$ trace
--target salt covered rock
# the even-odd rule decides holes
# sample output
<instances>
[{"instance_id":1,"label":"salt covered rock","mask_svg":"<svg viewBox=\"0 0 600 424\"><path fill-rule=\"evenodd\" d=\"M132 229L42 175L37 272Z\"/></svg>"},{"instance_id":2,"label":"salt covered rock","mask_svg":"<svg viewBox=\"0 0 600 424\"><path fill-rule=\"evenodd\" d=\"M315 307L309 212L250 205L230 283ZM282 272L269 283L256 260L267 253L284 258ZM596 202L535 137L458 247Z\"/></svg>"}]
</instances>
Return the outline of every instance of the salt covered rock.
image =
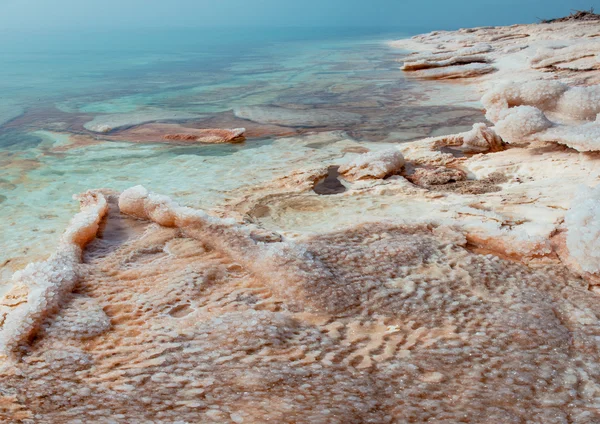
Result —
<instances>
[{"instance_id":1,"label":"salt covered rock","mask_svg":"<svg viewBox=\"0 0 600 424\"><path fill-rule=\"evenodd\" d=\"M546 117L542 111L532 106L518 106L506 110L500 115L500 119L496 122L495 129L496 133L502 137L506 142L517 142L523 139L523 137L540 132L552 126L552 124Z\"/></svg>"},{"instance_id":2,"label":"salt covered rock","mask_svg":"<svg viewBox=\"0 0 600 424\"><path fill-rule=\"evenodd\" d=\"M469 63L464 65L460 65L430 68L431 69L423 69L411 72L411 76L423 79L454 79L475 77L487 74L495 71L496 68L490 65L483 63Z\"/></svg>"},{"instance_id":3,"label":"salt covered rock","mask_svg":"<svg viewBox=\"0 0 600 424\"><path fill-rule=\"evenodd\" d=\"M454 65L462 65L472 63L488 63L490 60L483 56L456 56L444 60L426 59L405 62L401 68L404 71L413 71L432 68L444 67Z\"/></svg>"},{"instance_id":4,"label":"salt covered rock","mask_svg":"<svg viewBox=\"0 0 600 424\"><path fill-rule=\"evenodd\" d=\"M582 40L576 44L567 46L559 49L539 49L535 56L530 60L531 68L541 68L550 67L562 63L574 61L582 58L594 56L600 52L600 43L596 41L584 41Z\"/></svg>"},{"instance_id":5,"label":"salt covered rock","mask_svg":"<svg viewBox=\"0 0 600 424\"><path fill-rule=\"evenodd\" d=\"M572 87L561 96L556 105L556 111L568 117L578 120L594 120L599 112L600 114L600 85L593 85L595 86L581 87Z\"/></svg>"},{"instance_id":6,"label":"salt covered rock","mask_svg":"<svg viewBox=\"0 0 600 424\"><path fill-rule=\"evenodd\" d=\"M476 123L470 131L455 136L461 141L460 150L461 150L467 153L482 153L492 151L492 152L502 150L503 141L501 137L492 129L485 124L481 123Z\"/></svg>"},{"instance_id":7,"label":"salt covered rock","mask_svg":"<svg viewBox=\"0 0 600 424\"><path fill-rule=\"evenodd\" d=\"M560 143L581 151L600 151L600 144L597 136L600 130L598 121L592 121L600 111L600 85L584 87L572 87L556 81L534 81L521 84L507 84L491 90L482 97L482 102L486 108L486 117L496 124L495 131L508 142L514 142L530 140L539 140ZM549 116L556 121L550 121Z\"/></svg>"},{"instance_id":8,"label":"salt covered rock","mask_svg":"<svg viewBox=\"0 0 600 424\"><path fill-rule=\"evenodd\" d=\"M394 149L377 152L372 152L361 155L348 163L341 166L338 171L345 179L352 181L363 179L376 178L382 178L391 175L400 171L404 165L404 157L398 150Z\"/></svg>"},{"instance_id":9,"label":"salt covered rock","mask_svg":"<svg viewBox=\"0 0 600 424\"><path fill-rule=\"evenodd\" d=\"M541 80L522 83L510 83L501 85L490 90L482 97L481 101L487 112L486 117L495 123L499 118L499 114L505 109L524 105L533 106L542 110L549 110L554 108L559 98L569 87L565 84L558 81L552 81Z\"/></svg>"},{"instance_id":10,"label":"salt covered rock","mask_svg":"<svg viewBox=\"0 0 600 424\"><path fill-rule=\"evenodd\" d=\"M193 142L210 143L214 144L241 141L244 139L245 128L237 128L233 129L190 129L190 131L185 133L167 134L163 136L163 140L183 142Z\"/></svg>"}]
</instances>

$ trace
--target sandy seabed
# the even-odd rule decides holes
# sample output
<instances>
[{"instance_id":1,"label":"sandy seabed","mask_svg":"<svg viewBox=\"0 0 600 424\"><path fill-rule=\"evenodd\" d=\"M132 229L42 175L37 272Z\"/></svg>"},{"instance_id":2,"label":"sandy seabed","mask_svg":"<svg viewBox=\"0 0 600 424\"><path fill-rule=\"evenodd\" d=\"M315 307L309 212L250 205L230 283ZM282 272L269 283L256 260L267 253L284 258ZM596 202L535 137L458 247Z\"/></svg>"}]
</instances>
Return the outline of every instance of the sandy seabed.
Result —
<instances>
[{"instance_id":1,"label":"sandy seabed","mask_svg":"<svg viewBox=\"0 0 600 424\"><path fill-rule=\"evenodd\" d=\"M600 23L591 21L436 32L391 43L396 47L414 52L403 59L405 73L427 87L434 79L479 93L486 114L470 131L366 150L338 132L317 133L308 141L355 154L344 162L326 152L268 182L232 190L218 210L205 211L181 206L173 199L138 186L123 191L91 190L78 196L82 211L73 218L53 255L14 274L10 288L0 301L0 416L4 422L43 423L193 423L197 422L416 423L600 423L600 210L600 88ZM238 117L271 125L273 113L290 122L308 118L308 112L253 108L234 111ZM339 113L327 118L353 123L358 117Z\"/></svg>"}]
</instances>

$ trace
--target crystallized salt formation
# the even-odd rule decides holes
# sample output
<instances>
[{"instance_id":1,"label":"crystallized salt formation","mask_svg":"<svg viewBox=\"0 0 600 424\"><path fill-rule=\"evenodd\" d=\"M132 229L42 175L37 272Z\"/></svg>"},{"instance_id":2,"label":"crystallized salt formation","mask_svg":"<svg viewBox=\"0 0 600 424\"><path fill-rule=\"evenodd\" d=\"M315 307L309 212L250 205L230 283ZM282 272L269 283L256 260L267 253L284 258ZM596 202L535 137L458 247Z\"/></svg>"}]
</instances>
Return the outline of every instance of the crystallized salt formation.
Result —
<instances>
[{"instance_id":1,"label":"crystallized salt formation","mask_svg":"<svg viewBox=\"0 0 600 424\"><path fill-rule=\"evenodd\" d=\"M502 139L494 130L483 123L476 123L471 130L463 133L437 137L432 139L435 145L442 146L452 146L466 153L476 153L495 152L503 149L503 143Z\"/></svg>"},{"instance_id":2,"label":"crystallized salt formation","mask_svg":"<svg viewBox=\"0 0 600 424\"><path fill-rule=\"evenodd\" d=\"M500 115L500 119L496 123L494 129L502 138L508 142L517 142L528 136L542 131L552 126L552 124L546 117L542 111L532 106L518 106L503 111Z\"/></svg>"},{"instance_id":3,"label":"crystallized salt formation","mask_svg":"<svg viewBox=\"0 0 600 424\"><path fill-rule=\"evenodd\" d=\"M565 224L568 230L567 237L567 246L571 255L577 262L581 269L586 272L600 274L600 184L594 188L582 188L578 193L573 200L571 208L565 216Z\"/></svg>"},{"instance_id":4,"label":"crystallized salt formation","mask_svg":"<svg viewBox=\"0 0 600 424\"><path fill-rule=\"evenodd\" d=\"M78 279L78 267L83 247L95 237L101 220L107 212L107 201L103 194L93 191L89 191L77 197L81 204L81 212L73 218L62 237L57 250L48 260L28 265L25 269L14 274L12 280L13 287L0 301L0 355L11 356L19 346L34 336L44 318L56 310L64 296L72 290Z\"/></svg>"},{"instance_id":5,"label":"crystallized salt formation","mask_svg":"<svg viewBox=\"0 0 600 424\"><path fill-rule=\"evenodd\" d=\"M347 423L428 422L490 422L591 423L600 420L594 401L597 397L598 356L592 341L600 335L597 323L600 307L581 280L561 268L543 264L533 269L518 263L470 252L462 232L450 227L373 223L309 237L293 246L290 242L262 243L251 240L252 227L205 215L138 187L124 192L118 201L125 213L175 224L169 228L129 218L113 206L100 236L86 247L85 266L74 293L64 297L57 315L46 317L35 339L20 361L2 369L0 420L7 422L215 422ZM111 232L111 228L141 226L137 232Z\"/></svg>"},{"instance_id":6,"label":"crystallized salt formation","mask_svg":"<svg viewBox=\"0 0 600 424\"><path fill-rule=\"evenodd\" d=\"M373 152L360 155L348 163L340 166L339 171L345 179L352 180L375 178L383 178L393 174L401 170L404 165L404 159L401 153L395 149L392 149L380 152Z\"/></svg>"},{"instance_id":7,"label":"crystallized salt formation","mask_svg":"<svg viewBox=\"0 0 600 424\"><path fill-rule=\"evenodd\" d=\"M517 84L511 83L491 90L483 96L482 102L486 109L486 117L496 124L494 129L505 141L514 143L529 140L537 140L561 143L580 151L600 151L600 144L597 135L600 130L596 117L600 110L600 85L581 87L570 87L557 81L534 81L529 83Z\"/></svg>"}]
</instances>

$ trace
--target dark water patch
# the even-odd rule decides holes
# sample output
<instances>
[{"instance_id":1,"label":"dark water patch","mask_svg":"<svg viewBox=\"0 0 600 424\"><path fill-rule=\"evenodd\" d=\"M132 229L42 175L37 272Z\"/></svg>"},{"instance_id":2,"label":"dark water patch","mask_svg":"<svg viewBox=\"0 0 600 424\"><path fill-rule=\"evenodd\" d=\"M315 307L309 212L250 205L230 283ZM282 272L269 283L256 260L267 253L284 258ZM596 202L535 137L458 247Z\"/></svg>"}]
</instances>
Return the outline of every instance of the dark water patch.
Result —
<instances>
[{"instance_id":1,"label":"dark water patch","mask_svg":"<svg viewBox=\"0 0 600 424\"><path fill-rule=\"evenodd\" d=\"M235 144L229 144L229 143L214 145L210 144L174 147L168 149L168 154L173 156L188 155L205 156L214 157L227 156L238 152L245 149L253 149L272 144L273 140L257 140L249 143Z\"/></svg>"},{"instance_id":2,"label":"dark water patch","mask_svg":"<svg viewBox=\"0 0 600 424\"><path fill-rule=\"evenodd\" d=\"M35 148L44 140L42 138L32 134L12 129L7 129L9 130L0 131L0 149L3 149L13 151L20 151Z\"/></svg>"},{"instance_id":3,"label":"dark water patch","mask_svg":"<svg viewBox=\"0 0 600 424\"><path fill-rule=\"evenodd\" d=\"M326 177L320 182L315 185L313 189L314 192L320 195L330 195L343 193L347 190L345 186L339 181L339 171L338 173L339 166L330 166L328 169L328 173Z\"/></svg>"},{"instance_id":4,"label":"dark water patch","mask_svg":"<svg viewBox=\"0 0 600 424\"><path fill-rule=\"evenodd\" d=\"M0 204L6 201L7 199L7 197L3 195L0 195Z\"/></svg>"}]
</instances>

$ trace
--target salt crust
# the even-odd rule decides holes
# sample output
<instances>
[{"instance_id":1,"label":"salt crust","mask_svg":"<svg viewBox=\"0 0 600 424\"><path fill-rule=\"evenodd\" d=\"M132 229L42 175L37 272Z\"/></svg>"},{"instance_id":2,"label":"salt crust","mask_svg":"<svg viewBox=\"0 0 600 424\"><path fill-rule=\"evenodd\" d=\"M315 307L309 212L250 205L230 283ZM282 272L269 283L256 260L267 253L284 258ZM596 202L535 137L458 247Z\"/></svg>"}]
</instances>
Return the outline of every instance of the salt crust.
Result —
<instances>
[{"instance_id":1,"label":"salt crust","mask_svg":"<svg viewBox=\"0 0 600 424\"><path fill-rule=\"evenodd\" d=\"M572 203L572 206L565 216L565 225L568 231L566 241L569 252L583 270L592 273L600 273L600 184L594 188L582 187L577 193Z\"/></svg>"},{"instance_id":2,"label":"salt crust","mask_svg":"<svg viewBox=\"0 0 600 424\"><path fill-rule=\"evenodd\" d=\"M251 240L251 227L190 210L138 186L121 194L121 211L174 224L173 229L143 222L144 233L102 248L106 233L86 249L86 273L81 278L75 298L83 294L102 303L114 325L108 332L101 322L90 331L77 327L57 338L65 326L54 318L23 359L4 372L0 420L32 422L255 422L308 423L461 422L467 413L472 422L516 423L523 422L563 423L571 415L578 424L597 422L597 356L593 348L598 308L583 282L560 267L544 266L535 269L491 255L470 253L464 234L451 228L381 222L357 225L346 230L315 235L295 246L288 242L265 244ZM82 314L86 323L94 306L74 300L60 312L67 318ZM127 220L115 208L109 220Z\"/></svg>"},{"instance_id":3,"label":"salt crust","mask_svg":"<svg viewBox=\"0 0 600 424\"><path fill-rule=\"evenodd\" d=\"M556 81L545 81L541 80L521 84L509 83L491 90L482 97L482 103L486 108L486 117L495 124L495 130L506 142L513 142L537 140L560 143L582 152L600 150L600 142L598 138L600 127L597 116L600 111L600 85L581 87L572 87Z\"/></svg>"},{"instance_id":4,"label":"salt crust","mask_svg":"<svg viewBox=\"0 0 600 424\"><path fill-rule=\"evenodd\" d=\"M96 236L100 222L107 212L108 206L105 196L99 192L91 190L75 197L80 201L81 211L74 216L60 240L57 250L48 260L29 264L24 270L16 272L11 279L13 287L0 302L0 354L9 356L24 342L32 337L45 317L57 309L64 295L71 292L78 279L78 266L81 262L82 248Z\"/></svg>"}]
</instances>

